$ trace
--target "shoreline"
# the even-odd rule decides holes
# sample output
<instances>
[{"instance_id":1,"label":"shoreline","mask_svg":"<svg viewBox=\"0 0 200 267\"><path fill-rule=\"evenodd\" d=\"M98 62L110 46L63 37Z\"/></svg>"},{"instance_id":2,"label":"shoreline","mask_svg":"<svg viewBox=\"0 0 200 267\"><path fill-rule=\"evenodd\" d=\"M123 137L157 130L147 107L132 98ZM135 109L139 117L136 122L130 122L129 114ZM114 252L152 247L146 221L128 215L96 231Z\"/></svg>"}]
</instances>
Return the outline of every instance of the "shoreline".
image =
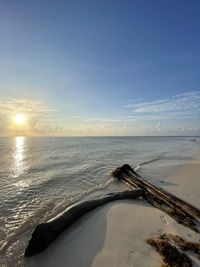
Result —
<instances>
[{"instance_id":1,"label":"shoreline","mask_svg":"<svg viewBox=\"0 0 200 267\"><path fill-rule=\"evenodd\" d=\"M187 161L175 171L175 173L171 175L166 179L162 185L163 188L171 193L195 206L199 209L200 199L200 182L199 178L200 168L200 149L197 149L190 160Z\"/></svg>"},{"instance_id":2,"label":"shoreline","mask_svg":"<svg viewBox=\"0 0 200 267\"><path fill-rule=\"evenodd\" d=\"M146 239L156 236L162 233L169 233L176 234L190 241L199 242L200 235L173 220L171 217L151 206L143 200L124 200L108 204L89 213L76 222L48 248L43 252L25 262L25 266L46 266L50 267L56 265L60 267L65 266L73 267L80 266L84 267L119 266L155 266L162 266L162 259L158 253L146 243ZM200 203L200 181L198 181L198 175L200 172L200 149L198 149L191 160L187 161L184 165L177 169L175 173L167 178L162 185L164 189L198 207L196 203ZM197 265L200 261L192 256Z\"/></svg>"}]
</instances>

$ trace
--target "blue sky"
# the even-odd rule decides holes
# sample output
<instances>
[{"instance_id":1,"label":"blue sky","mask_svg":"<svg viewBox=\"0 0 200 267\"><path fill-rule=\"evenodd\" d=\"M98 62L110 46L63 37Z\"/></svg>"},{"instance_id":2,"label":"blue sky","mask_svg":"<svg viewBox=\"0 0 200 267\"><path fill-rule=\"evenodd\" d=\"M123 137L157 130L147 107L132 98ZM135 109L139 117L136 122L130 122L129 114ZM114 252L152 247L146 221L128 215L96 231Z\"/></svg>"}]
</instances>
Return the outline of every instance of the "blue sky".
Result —
<instances>
[{"instance_id":1,"label":"blue sky","mask_svg":"<svg viewBox=\"0 0 200 267\"><path fill-rule=\"evenodd\" d=\"M10 135L19 131L26 134L39 135L200 135L200 29L200 2L196 0L190 1L147 1L89 0L53 1L49 0L19 1L0 0L0 116L1 123L0 135ZM11 124L11 118L17 113L24 113L27 118L27 125L18 130Z\"/></svg>"}]
</instances>

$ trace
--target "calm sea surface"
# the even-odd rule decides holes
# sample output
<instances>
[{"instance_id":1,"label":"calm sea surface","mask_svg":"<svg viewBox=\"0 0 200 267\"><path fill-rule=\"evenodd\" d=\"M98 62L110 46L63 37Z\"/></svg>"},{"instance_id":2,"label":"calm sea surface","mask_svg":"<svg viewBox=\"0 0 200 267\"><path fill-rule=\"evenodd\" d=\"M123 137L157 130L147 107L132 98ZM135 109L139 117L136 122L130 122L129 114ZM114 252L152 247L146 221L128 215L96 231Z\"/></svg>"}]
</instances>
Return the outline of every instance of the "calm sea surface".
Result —
<instances>
[{"instance_id":1,"label":"calm sea surface","mask_svg":"<svg viewBox=\"0 0 200 267\"><path fill-rule=\"evenodd\" d=\"M158 183L174 172L177 167L178 167L191 157L195 150L200 146L199 139L194 137L92 137L74 138L70 137L62 138L37 138L18 137L14 138L0 138L0 255L0 266L23 266L23 253L28 240L34 227L39 223L52 218L71 204L77 201L101 195L111 191L121 190L126 187L120 183L114 180L110 175L111 171L125 163L129 164L145 177L154 183Z\"/></svg>"}]
</instances>

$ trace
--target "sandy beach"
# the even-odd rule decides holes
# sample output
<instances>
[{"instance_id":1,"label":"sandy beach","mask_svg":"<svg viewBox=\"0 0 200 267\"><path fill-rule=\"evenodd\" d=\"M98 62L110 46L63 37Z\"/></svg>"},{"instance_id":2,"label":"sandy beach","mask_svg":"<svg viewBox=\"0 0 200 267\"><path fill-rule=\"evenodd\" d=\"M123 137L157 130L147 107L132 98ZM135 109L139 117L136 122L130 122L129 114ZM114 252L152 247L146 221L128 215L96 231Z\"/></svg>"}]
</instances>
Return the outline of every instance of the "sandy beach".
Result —
<instances>
[{"instance_id":1,"label":"sandy beach","mask_svg":"<svg viewBox=\"0 0 200 267\"><path fill-rule=\"evenodd\" d=\"M190 241L200 242L200 235L178 223L174 219L157 209L152 207L146 202L142 200L126 200L124 201L119 201L105 205L84 216L71 227L63 234L47 249L38 255L26 260L26 266L49 267L58 266L79 267L77 266L88 267L114 266L117 267L132 266L136 267L143 266L156 267L162 265L162 260L159 254L151 247L146 243L146 239L156 236L162 233L169 233L176 234ZM199 179L200 167L200 149L195 154L192 160L188 161L171 176L160 185L165 189L199 208L200 198L200 183ZM200 261L191 254L191 257L194 262L194 266L200 266Z\"/></svg>"},{"instance_id":2,"label":"sandy beach","mask_svg":"<svg viewBox=\"0 0 200 267\"><path fill-rule=\"evenodd\" d=\"M199 181L200 175L200 150L199 150L194 154L193 158L184 165L177 170L177 172L166 179L165 183L163 184L163 188L179 197L188 202L192 204L198 208L200 207L200 179Z\"/></svg>"}]
</instances>

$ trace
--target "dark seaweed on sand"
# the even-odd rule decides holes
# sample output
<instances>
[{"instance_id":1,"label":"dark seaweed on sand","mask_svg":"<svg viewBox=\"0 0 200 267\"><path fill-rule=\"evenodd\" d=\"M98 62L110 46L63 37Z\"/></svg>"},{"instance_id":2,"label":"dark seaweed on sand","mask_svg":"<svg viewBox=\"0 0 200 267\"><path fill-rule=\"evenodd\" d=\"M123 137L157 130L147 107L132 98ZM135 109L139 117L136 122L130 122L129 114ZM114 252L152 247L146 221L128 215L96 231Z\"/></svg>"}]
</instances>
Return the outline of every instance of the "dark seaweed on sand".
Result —
<instances>
[{"instance_id":1,"label":"dark seaweed on sand","mask_svg":"<svg viewBox=\"0 0 200 267\"><path fill-rule=\"evenodd\" d=\"M159 252L165 264L161 266L163 267L190 267L192 266L192 262L190 258L183 252L187 251L191 251L195 253L198 257L200 260L200 243L198 243L187 241L180 237L176 235L168 234L164 234L158 237L146 240L147 243L153 247Z\"/></svg>"}]
</instances>

